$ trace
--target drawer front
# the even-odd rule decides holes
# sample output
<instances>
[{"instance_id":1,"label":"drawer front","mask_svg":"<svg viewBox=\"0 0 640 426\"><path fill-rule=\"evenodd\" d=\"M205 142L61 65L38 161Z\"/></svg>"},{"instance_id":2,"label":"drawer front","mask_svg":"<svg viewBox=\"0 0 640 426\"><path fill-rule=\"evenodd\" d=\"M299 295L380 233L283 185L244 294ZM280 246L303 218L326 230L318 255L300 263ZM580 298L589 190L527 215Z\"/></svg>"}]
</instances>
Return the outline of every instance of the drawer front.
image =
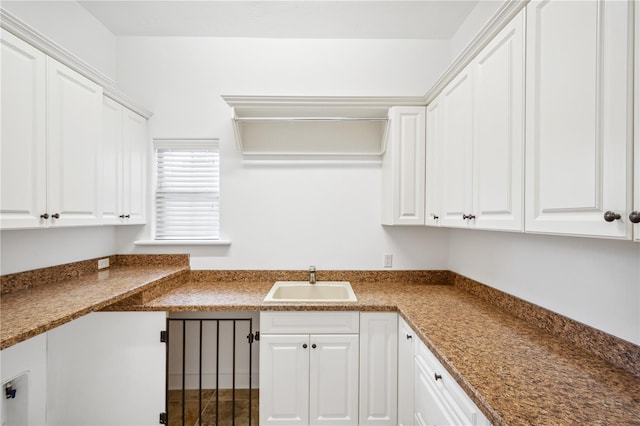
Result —
<instances>
[{"instance_id":1,"label":"drawer front","mask_svg":"<svg viewBox=\"0 0 640 426\"><path fill-rule=\"evenodd\" d=\"M268 311L260 313L260 332L264 334L267 333L290 334L359 333L359 312L345 311L324 311L320 312L312 311L288 312L278 312Z\"/></svg>"},{"instance_id":2,"label":"drawer front","mask_svg":"<svg viewBox=\"0 0 640 426\"><path fill-rule=\"evenodd\" d=\"M457 383L444 367L422 342L417 342L416 347L416 365L422 367L427 374L428 379L432 381L433 389L437 391L450 408L456 417L463 419L465 424L478 424L478 421L483 418L482 414L460 386ZM440 376L436 381L436 375Z\"/></svg>"}]
</instances>

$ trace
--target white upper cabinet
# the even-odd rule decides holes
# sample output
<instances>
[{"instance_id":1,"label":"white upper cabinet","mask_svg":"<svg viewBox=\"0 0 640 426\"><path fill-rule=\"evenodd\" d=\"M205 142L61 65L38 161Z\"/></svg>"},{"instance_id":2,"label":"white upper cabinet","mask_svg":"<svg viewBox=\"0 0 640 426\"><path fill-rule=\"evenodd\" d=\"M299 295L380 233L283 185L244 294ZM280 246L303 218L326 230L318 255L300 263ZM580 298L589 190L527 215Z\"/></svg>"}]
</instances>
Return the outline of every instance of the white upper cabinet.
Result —
<instances>
[{"instance_id":1,"label":"white upper cabinet","mask_svg":"<svg viewBox=\"0 0 640 426\"><path fill-rule=\"evenodd\" d=\"M102 119L102 88L74 71L54 60L7 32L2 32L2 199L0 225L3 229L14 229L53 226L75 226L100 224L101 205Z\"/></svg>"},{"instance_id":2,"label":"white upper cabinet","mask_svg":"<svg viewBox=\"0 0 640 426\"><path fill-rule=\"evenodd\" d=\"M393 107L389 109L390 121L390 127L387 150L383 158L382 185L382 225L423 225L425 221L424 216L425 203L424 199L425 193L425 107Z\"/></svg>"},{"instance_id":3,"label":"white upper cabinet","mask_svg":"<svg viewBox=\"0 0 640 426\"><path fill-rule=\"evenodd\" d=\"M145 224L146 208L146 167L147 145L147 120L143 117L105 96L103 107L103 141L104 145L103 219L103 224Z\"/></svg>"},{"instance_id":4,"label":"white upper cabinet","mask_svg":"<svg viewBox=\"0 0 640 426\"><path fill-rule=\"evenodd\" d=\"M640 242L640 5L635 4L635 85L634 83L635 91L635 134L634 157L635 170L634 191L634 203L633 210L629 215L629 220L633 222L635 241Z\"/></svg>"},{"instance_id":5,"label":"white upper cabinet","mask_svg":"<svg viewBox=\"0 0 640 426\"><path fill-rule=\"evenodd\" d=\"M442 112L442 138L439 143L441 171L440 176L441 193L440 202L440 213L439 221L441 226L466 227L468 222L462 217L471 214L472 168L473 101L473 66L467 66L443 91L440 96Z\"/></svg>"},{"instance_id":6,"label":"white upper cabinet","mask_svg":"<svg viewBox=\"0 0 640 426\"><path fill-rule=\"evenodd\" d=\"M427 224L438 224L443 226L520 231L522 227L523 160L524 48L524 12L520 12L443 91L428 107L427 152Z\"/></svg>"},{"instance_id":7,"label":"white upper cabinet","mask_svg":"<svg viewBox=\"0 0 640 426\"><path fill-rule=\"evenodd\" d=\"M630 133L632 82L629 48L631 30L628 17L632 2L605 1L566 2L562 1L533 1L527 5L526 104L526 209L525 229L529 232L552 233L631 239L631 225L627 215L631 210L631 137Z\"/></svg>"},{"instance_id":8,"label":"white upper cabinet","mask_svg":"<svg viewBox=\"0 0 640 426\"><path fill-rule=\"evenodd\" d=\"M474 61L473 134L473 198L471 214L476 217L472 221L476 228L518 231L523 230L524 143L524 11L522 11L481 51Z\"/></svg>"},{"instance_id":9,"label":"white upper cabinet","mask_svg":"<svg viewBox=\"0 0 640 426\"><path fill-rule=\"evenodd\" d=\"M101 223L102 141L102 88L69 68L50 58L47 58L48 89L47 118L47 209L52 218L51 225L62 226L95 225Z\"/></svg>"},{"instance_id":10,"label":"white upper cabinet","mask_svg":"<svg viewBox=\"0 0 640 426\"><path fill-rule=\"evenodd\" d=\"M428 105L426 113L426 169L425 173L426 177L425 188L425 224L431 226L439 226L441 188L440 181L440 142L442 138L441 110L442 112L440 97L438 97Z\"/></svg>"},{"instance_id":11,"label":"white upper cabinet","mask_svg":"<svg viewBox=\"0 0 640 426\"><path fill-rule=\"evenodd\" d=\"M1 38L1 124L1 176L0 227L4 229L29 228L41 226L46 220L40 216L46 214L46 55L6 31L1 31Z\"/></svg>"}]
</instances>

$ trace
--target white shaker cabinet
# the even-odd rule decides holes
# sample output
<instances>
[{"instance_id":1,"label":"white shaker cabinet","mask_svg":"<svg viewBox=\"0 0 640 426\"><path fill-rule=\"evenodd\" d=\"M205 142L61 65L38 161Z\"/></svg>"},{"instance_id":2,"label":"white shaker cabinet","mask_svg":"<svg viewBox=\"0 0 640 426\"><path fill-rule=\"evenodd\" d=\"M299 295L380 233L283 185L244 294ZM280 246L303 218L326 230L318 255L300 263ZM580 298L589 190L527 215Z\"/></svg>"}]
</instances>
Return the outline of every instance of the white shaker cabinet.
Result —
<instances>
[{"instance_id":1,"label":"white shaker cabinet","mask_svg":"<svg viewBox=\"0 0 640 426\"><path fill-rule=\"evenodd\" d=\"M398 381L397 373L398 329L397 323L398 317L396 313L381 313L361 312L360 317L360 380L359 425L397 425L397 391Z\"/></svg>"},{"instance_id":2,"label":"white shaker cabinet","mask_svg":"<svg viewBox=\"0 0 640 426\"><path fill-rule=\"evenodd\" d=\"M456 227L467 227L468 221L464 217L471 214L472 168L473 104L473 66L468 66L448 84L440 95L441 113L442 137L438 143L441 167L440 178L440 209L439 222L441 226Z\"/></svg>"},{"instance_id":3,"label":"white shaker cabinet","mask_svg":"<svg viewBox=\"0 0 640 426\"><path fill-rule=\"evenodd\" d=\"M102 88L69 68L50 58L8 33L2 32L2 43L2 200L0 225L4 229L27 228L49 226L80 226L101 224L102 118Z\"/></svg>"},{"instance_id":4,"label":"white shaker cabinet","mask_svg":"<svg viewBox=\"0 0 640 426\"><path fill-rule=\"evenodd\" d=\"M391 107L389 111L390 126L387 149L383 158L382 173L382 225L424 225L425 190L425 107Z\"/></svg>"},{"instance_id":5,"label":"white shaker cabinet","mask_svg":"<svg viewBox=\"0 0 640 426\"><path fill-rule=\"evenodd\" d=\"M1 160L0 227L4 229L29 228L43 226L46 220L40 216L46 213L46 58L44 54L11 34L3 30L1 34L1 111Z\"/></svg>"},{"instance_id":6,"label":"white shaker cabinet","mask_svg":"<svg viewBox=\"0 0 640 426\"><path fill-rule=\"evenodd\" d=\"M631 192L631 145L630 130L632 85L629 49L630 44L629 10L632 2L594 0L577 2L533 0L527 5L526 106L526 209L525 228L527 232L566 234L631 239L631 225L629 219Z\"/></svg>"},{"instance_id":7,"label":"white shaker cabinet","mask_svg":"<svg viewBox=\"0 0 640 426\"><path fill-rule=\"evenodd\" d=\"M146 174L147 136L147 120L143 117L109 98L104 97L103 108L103 162L104 166L103 175L103 224L144 224L146 214Z\"/></svg>"},{"instance_id":8,"label":"white shaker cabinet","mask_svg":"<svg viewBox=\"0 0 640 426\"><path fill-rule=\"evenodd\" d=\"M632 212L629 215L629 220L635 225L632 225L634 229L633 233L635 241L640 242L640 5L636 3L635 6L635 74L634 72L635 79L634 83L635 91L635 124L634 128L635 132L634 157L635 172L634 173L634 203Z\"/></svg>"},{"instance_id":9,"label":"white shaker cabinet","mask_svg":"<svg viewBox=\"0 0 640 426\"><path fill-rule=\"evenodd\" d=\"M440 180L440 146L442 138L441 105L441 99L438 97L427 106L426 115L426 167L425 174L426 178L425 187L425 225L430 226L439 226L441 189Z\"/></svg>"},{"instance_id":10,"label":"white shaker cabinet","mask_svg":"<svg viewBox=\"0 0 640 426\"><path fill-rule=\"evenodd\" d=\"M410 426L414 424L414 343L416 338L413 331L404 320L403 318L399 318L398 323L398 426Z\"/></svg>"},{"instance_id":11,"label":"white shaker cabinet","mask_svg":"<svg viewBox=\"0 0 640 426\"><path fill-rule=\"evenodd\" d=\"M479 54L473 63L474 92L473 101L473 139L472 168L473 172L472 209L470 215L475 216L470 222L475 228L499 230L523 231L524 151L524 27L525 13L521 10Z\"/></svg>"},{"instance_id":12,"label":"white shaker cabinet","mask_svg":"<svg viewBox=\"0 0 640 426\"><path fill-rule=\"evenodd\" d=\"M137 425L157 425L160 413L165 412L165 374L166 346L160 340L160 331L166 329L166 314L162 312L94 312L47 332L47 424L68 426L101 425L118 426Z\"/></svg>"},{"instance_id":13,"label":"white shaker cabinet","mask_svg":"<svg viewBox=\"0 0 640 426\"><path fill-rule=\"evenodd\" d=\"M457 75L436 99L428 106L427 153L427 175L432 182L426 185L431 194L427 193L427 224L438 224L442 226L518 231L522 230L523 201L524 99L524 11L513 18L461 73Z\"/></svg>"},{"instance_id":14,"label":"white shaker cabinet","mask_svg":"<svg viewBox=\"0 0 640 426\"><path fill-rule=\"evenodd\" d=\"M358 362L359 358L358 333L358 312L262 312L260 322L261 326L260 345L260 424L321 425L358 425Z\"/></svg>"}]
</instances>

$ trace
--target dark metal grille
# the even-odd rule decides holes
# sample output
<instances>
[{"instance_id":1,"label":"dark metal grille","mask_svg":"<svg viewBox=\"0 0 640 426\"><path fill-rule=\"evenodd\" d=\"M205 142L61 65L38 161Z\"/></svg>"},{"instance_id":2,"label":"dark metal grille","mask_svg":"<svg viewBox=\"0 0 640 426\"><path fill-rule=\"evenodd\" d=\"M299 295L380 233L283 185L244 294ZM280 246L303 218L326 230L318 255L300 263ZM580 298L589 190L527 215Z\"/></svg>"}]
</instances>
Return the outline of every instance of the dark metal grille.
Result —
<instances>
[{"instance_id":1,"label":"dark metal grille","mask_svg":"<svg viewBox=\"0 0 640 426\"><path fill-rule=\"evenodd\" d=\"M203 318L197 319L167 318L166 387L166 407L169 425L196 426L229 425L234 426L258 424L257 416L252 412L257 409L257 391L252 390L252 345L258 333L254 334L252 318L221 318L215 319ZM239 355L248 361L248 375L243 376L241 387L238 387L237 371ZM220 369L222 356L227 365L230 356L231 372L230 376ZM180 374L176 374L175 367L181 363ZM207 383L202 383L206 372ZM245 347L246 351L243 355L239 352ZM238 409L239 402L243 404L242 409ZM225 377L221 384L221 375ZM171 364L175 371L170 371ZM176 387L178 378L181 382ZM208 367L202 366L205 361ZM216 379L214 384L211 375ZM215 340L211 335L215 333ZM197 372L193 371L197 365Z\"/></svg>"}]
</instances>

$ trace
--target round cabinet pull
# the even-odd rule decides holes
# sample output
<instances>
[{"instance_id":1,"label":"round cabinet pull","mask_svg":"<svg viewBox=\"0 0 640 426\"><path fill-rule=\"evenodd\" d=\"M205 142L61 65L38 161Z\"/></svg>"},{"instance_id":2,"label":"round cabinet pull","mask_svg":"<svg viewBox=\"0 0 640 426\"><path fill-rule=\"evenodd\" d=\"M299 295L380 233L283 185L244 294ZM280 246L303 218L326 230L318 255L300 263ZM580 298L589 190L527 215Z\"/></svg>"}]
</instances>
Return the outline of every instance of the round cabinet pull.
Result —
<instances>
[{"instance_id":1,"label":"round cabinet pull","mask_svg":"<svg viewBox=\"0 0 640 426\"><path fill-rule=\"evenodd\" d=\"M308 346L306 343L302 345L302 346L305 350Z\"/></svg>"},{"instance_id":2,"label":"round cabinet pull","mask_svg":"<svg viewBox=\"0 0 640 426\"><path fill-rule=\"evenodd\" d=\"M441 380L442 378L442 376L440 374L434 373L434 377L435 381Z\"/></svg>"},{"instance_id":3,"label":"round cabinet pull","mask_svg":"<svg viewBox=\"0 0 640 426\"><path fill-rule=\"evenodd\" d=\"M621 215L613 212L612 211L608 211L604 213L604 220L607 222L612 222L615 220L619 220L621 219Z\"/></svg>"},{"instance_id":4,"label":"round cabinet pull","mask_svg":"<svg viewBox=\"0 0 640 426\"><path fill-rule=\"evenodd\" d=\"M406 336L407 340L412 339L412 335L408 334L406 334Z\"/></svg>"},{"instance_id":5,"label":"round cabinet pull","mask_svg":"<svg viewBox=\"0 0 640 426\"><path fill-rule=\"evenodd\" d=\"M40 215L40 218L44 219L48 219L49 218L49 214L47 213L43 213L45 214Z\"/></svg>"},{"instance_id":6,"label":"round cabinet pull","mask_svg":"<svg viewBox=\"0 0 640 426\"><path fill-rule=\"evenodd\" d=\"M632 211L629 215L629 220L633 223L640 223L640 211Z\"/></svg>"},{"instance_id":7,"label":"round cabinet pull","mask_svg":"<svg viewBox=\"0 0 640 426\"><path fill-rule=\"evenodd\" d=\"M318 346L315 344L316 343L312 344L312 348L314 349Z\"/></svg>"},{"instance_id":8,"label":"round cabinet pull","mask_svg":"<svg viewBox=\"0 0 640 426\"><path fill-rule=\"evenodd\" d=\"M130 214L128 214L124 216L124 218L129 219L130 218Z\"/></svg>"},{"instance_id":9,"label":"round cabinet pull","mask_svg":"<svg viewBox=\"0 0 640 426\"><path fill-rule=\"evenodd\" d=\"M439 218L439 216L435 214L432 214L433 220L436 220L436 222Z\"/></svg>"},{"instance_id":10,"label":"round cabinet pull","mask_svg":"<svg viewBox=\"0 0 640 426\"><path fill-rule=\"evenodd\" d=\"M59 219L60 217L59 213L54 213L56 214L52 214L51 217L54 219Z\"/></svg>"},{"instance_id":11,"label":"round cabinet pull","mask_svg":"<svg viewBox=\"0 0 640 426\"><path fill-rule=\"evenodd\" d=\"M124 216L126 215L122 214L118 216L120 217L119 218L123 219L126 217Z\"/></svg>"}]
</instances>

